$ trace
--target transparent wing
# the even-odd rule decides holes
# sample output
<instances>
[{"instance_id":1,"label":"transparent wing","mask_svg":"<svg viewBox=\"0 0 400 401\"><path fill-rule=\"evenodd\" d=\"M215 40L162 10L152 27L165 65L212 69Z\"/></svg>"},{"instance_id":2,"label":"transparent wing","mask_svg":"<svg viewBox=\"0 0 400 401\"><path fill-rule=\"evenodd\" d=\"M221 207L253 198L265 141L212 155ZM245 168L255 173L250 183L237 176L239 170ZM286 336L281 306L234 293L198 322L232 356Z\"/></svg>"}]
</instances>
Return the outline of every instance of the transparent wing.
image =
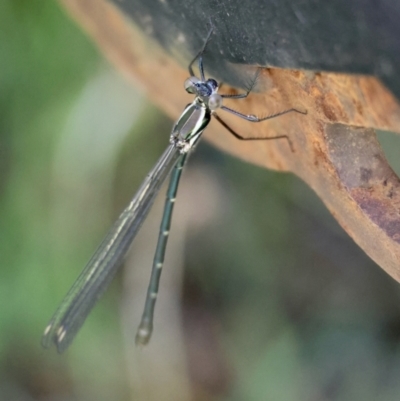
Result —
<instances>
[{"instance_id":1,"label":"transparent wing","mask_svg":"<svg viewBox=\"0 0 400 401\"><path fill-rule=\"evenodd\" d=\"M182 156L177 148L171 144L165 151L156 164L147 176L131 202L118 218L64 299L47 326L42 339L42 345L47 348L54 343L57 348L58 352L62 352L69 346L96 302L109 286L141 225L147 215L162 184L165 180L172 168Z\"/></svg>"}]
</instances>

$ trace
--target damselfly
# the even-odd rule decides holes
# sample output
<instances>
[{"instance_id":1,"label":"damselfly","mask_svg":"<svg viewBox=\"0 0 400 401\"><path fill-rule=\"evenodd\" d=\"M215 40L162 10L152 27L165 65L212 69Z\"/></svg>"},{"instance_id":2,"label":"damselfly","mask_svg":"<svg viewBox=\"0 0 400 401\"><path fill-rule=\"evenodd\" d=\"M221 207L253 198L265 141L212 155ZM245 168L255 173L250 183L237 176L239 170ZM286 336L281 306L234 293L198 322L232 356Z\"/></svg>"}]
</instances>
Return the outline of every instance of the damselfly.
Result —
<instances>
[{"instance_id":1,"label":"damselfly","mask_svg":"<svg viewBox=\"0 0 400 401\"><path fill-rule=\"evenodd\" d=\"M242 99L247 97L256 83L260 70L258 70L246 92L241 94L218 94L219 86L217 80L204 78L203 55L214 31L212 26L202 47L188 66L190 76L185 82L184 87L188 93L195 95L195 99L185 109L173 127L168 146L156 164L147 176L130 203L114 224L64 299L47 326L42 339L42 345L47 348L54 343L60 353L69 346L93 307L112 281L141 225L148 213L161 186L171 171L171 175L156 249L143 313L136 337L136 344L147 344L153 329L153 318L158 289L179 181L189 153L196 145L213 115L232 135L241 140L267 140L283 138L292 146L287 135L263 138L241 137L216 114L216 110L221 109L251 122L261 122L290 112L307 113L292 108L263 118L241 113L223 105L223 98ZM196 77L192 67L197 59L200 77Z\"/></svg>"}]
</instances>

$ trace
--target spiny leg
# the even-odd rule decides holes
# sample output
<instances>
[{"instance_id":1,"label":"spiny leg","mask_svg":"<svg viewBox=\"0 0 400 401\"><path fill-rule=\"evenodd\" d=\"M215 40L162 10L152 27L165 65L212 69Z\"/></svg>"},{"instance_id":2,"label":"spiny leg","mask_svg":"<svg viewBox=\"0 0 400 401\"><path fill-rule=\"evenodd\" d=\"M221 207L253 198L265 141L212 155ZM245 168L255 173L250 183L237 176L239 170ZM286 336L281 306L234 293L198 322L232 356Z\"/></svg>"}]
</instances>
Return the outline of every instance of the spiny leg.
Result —
<instances>
[{"instance_id":1,"label":"spiny leg","mask_svg":"<svg viewBox=\"0 0 400 401\"><path fill-rule=\"evenodd\" d=\"M183 154L172 171L164 208L157 245L152 268L150 282L148 288L143 314L136 334L135 341L136 345L146 345L150 340L153 329L153 322L155 306L159 287L160 280L171 223L172 216L179 183L183 168L187 159L187 154Z\"/></svg>"},{"instance_id":2,"label":"spiny leg","mask_svg":"<svg viewBox=\"0 0 400 401\"><path fill-rule=\"evenodd\" d=\"M191 76L195 76L195 74L193 70L193 65L195 61L199 58L199 67L201 79L203 81L205 81L204 71L202 55L203 55L208 44L211 38L211 36L214 30L214 27L210 20L211 27L208 33L205 41L202 48L196 55L190 63L188 67L189 73Z\"/></svg>"},{"instance_id":3,"label":"spiny leg","mask_svg":"<svg viewBox=\"0 0 400 401\"><path fill-rule=\"evenodd\" d=\"M261 67L257 69L256 73L253 78L246 92L242 94L221 94L222 99L223 98L238 99L246 98L254 88L255 85L257 81L262 68ZM222 85L223 84L220 84L220 88Z\"/></svg>"},{"instance_id":4,"label":"spiny leg","mask_svg":"<svg viewBox=\"0 0 400 401\"><path fill-rule=\"evenodd\" d=\"M258 117L254 115L250 114L244 114L232 109L225 106L221 106L220 108L237 116L248 121L253 122L260 122L264 121L281 116L290 112L295 112L306 115L308 111L301 111L297 109L293 108L288 109L265 117Z\"/></svg>"},{"instance_id":5,"label":"spiny leg","mask_svg":"<svg viewBox=\"0 0 400 401\"><path fill-rule=\"evenodd\" d=\"M219 122L235 137L240 140L269 140L286 139L292 152L294 152L294 149L293 144L288 135L281 135L269 137L262 138L258 137L244 137L240 135L236 132L223 120L215 113L213 113L213 115L216 119Z\"/></svg>"},{"instance_id":6,"label":"spiny leg","mask_svg":"<svg viewBox=\"0 0 400 401\"><path fill-rule=\"evenodd\" d=\"M251 114L249 115L241 113L233 109L229 108L225 106L221 106L220 108L248 121L253 122L260 122L274 118L286 114L290 112L295 112L306 115L308 111L303 111L293 108L288 109L265 117L261 117L261 118ZM224 98L235 99L239 99L246 98L254 88L257 81L262 68L260 66L257 71L249 87L245 93L241 94L222 94L221 97ZM221 88L222 86L222 82L219 86ZM217 119L221 120L219 117Z\"/></svg>"}]
</instances>

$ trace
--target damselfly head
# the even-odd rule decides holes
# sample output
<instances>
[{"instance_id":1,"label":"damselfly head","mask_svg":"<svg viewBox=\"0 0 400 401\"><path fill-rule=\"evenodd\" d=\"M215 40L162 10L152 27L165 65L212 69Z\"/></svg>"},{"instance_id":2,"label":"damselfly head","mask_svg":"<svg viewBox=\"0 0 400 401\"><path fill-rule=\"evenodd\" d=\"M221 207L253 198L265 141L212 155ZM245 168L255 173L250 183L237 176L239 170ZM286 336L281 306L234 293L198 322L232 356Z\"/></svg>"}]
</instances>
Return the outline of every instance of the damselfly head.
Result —
<instances>
[{"instance_id":1,"label":"damselfly head","mask_svg":"<svg viewBox=\"0 0 400 401\"><path fill-rule=\"evenodd\" d=\"M207 81L203 81L193 76L186 80L184 86L186 91L191 94L194 94L202 98L208 98L218 91L218 84L216 80L212 79L208 79Z\"/></svg>"}]
</instances>

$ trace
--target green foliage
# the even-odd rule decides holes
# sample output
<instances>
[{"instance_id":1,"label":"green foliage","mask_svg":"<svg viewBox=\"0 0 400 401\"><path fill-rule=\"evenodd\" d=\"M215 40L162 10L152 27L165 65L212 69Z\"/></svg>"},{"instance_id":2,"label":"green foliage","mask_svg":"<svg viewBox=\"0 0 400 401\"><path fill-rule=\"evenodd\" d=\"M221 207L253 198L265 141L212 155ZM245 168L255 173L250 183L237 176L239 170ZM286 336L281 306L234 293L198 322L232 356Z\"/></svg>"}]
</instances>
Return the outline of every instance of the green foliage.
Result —
<instances>
[{"instance_id":1,"label":"green foliage","mask_svg":"<svg viewBox=\"0 0 400 401\"><path fill-rule=\"evenodd\" d=\"M93 46L86 41L71 22L67 20L54 2L30 1L6 1L0 3L0 23L1 27L0 44L1 61L0 78L0 131L1 173L0 177L2 194L0 199L1 221L0 246L1 264L0 301L3 306L0 310L1 332L0 351L3 356L10 341L32 345L36 339L32 337L32 324L39 330L50 295L44 278L50 269L52 260L50 243L54 240L50 227L50 189L52 154L68 110L82 85L98 61Z\"/></svg>"}]
</instances>

